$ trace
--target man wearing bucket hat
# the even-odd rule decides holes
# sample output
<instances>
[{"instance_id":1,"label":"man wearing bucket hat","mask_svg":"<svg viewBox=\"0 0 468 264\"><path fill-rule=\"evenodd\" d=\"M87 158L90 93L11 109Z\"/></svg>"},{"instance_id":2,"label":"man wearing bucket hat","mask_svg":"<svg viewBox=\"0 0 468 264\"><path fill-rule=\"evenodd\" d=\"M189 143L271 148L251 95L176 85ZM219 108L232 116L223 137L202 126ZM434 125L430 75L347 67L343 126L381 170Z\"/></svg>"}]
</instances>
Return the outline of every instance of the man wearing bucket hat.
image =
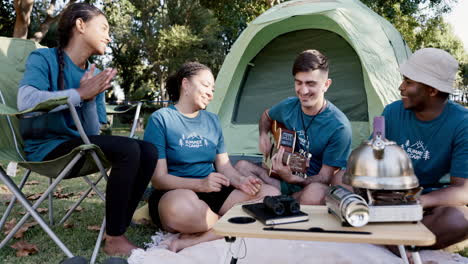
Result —
<instances>
[{"instance_id":1,"label":"man wearing bucket hat","mask_svg":"<svg viewBox=\"0 0 468 264\"><path fill-rule=\"evenodd\" d=\"M455 243L468 239L468 178L468 109L448 99L449 95L454 92L453 86L458 68L458 63L450 54L442 50L433 48L425 48L415 52L399 69L404 78L399 88L402 99L387 106L384 110L383 115L386 121L386 136L389 140L396 141L407 153L411 159L415 173L420 183L425 189L420 199L425 212L423 223L436 235L437 241L433 248L443 248ZM450 185L444 186L438 182L446 174L450 174Z\"/></svg>"}]
</instances>

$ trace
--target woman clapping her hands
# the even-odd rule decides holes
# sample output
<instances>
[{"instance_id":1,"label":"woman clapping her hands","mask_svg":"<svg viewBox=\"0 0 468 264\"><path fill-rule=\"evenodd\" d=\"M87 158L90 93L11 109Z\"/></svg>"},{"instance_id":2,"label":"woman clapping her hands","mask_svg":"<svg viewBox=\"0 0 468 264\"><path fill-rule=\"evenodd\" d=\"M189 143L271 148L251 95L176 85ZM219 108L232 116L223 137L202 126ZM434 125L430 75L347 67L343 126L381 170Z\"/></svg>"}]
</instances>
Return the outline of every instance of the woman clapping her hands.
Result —
<instances>
[{"instance_id":1,"label":"woman clapping her hands","mask_svg":"<svg viewBox=\"0 0 468 264\"><path fill-rule=\"evenodd\" d=\"M108 23L104 13L94 6L84 3L73 3L66 8L60 17L57 31L59 40L56 48L37 49L29 55L24 75L19 87L17 101L18 109L22 111L52 98L67 96L75 107L84 129L91 143L98 146L112 166L106 189L106 242L103 250L109 255L129 255L136 246L126 238L125 233L130 224L133 213L154 172L157 159L157 149L150 143L125 137L99 135L100 122L106 122L104 99L104 91L111 86L110 82L116 74L116 69L106 69L100 72L87 60L93 55L103 55L110 40ZM25 145L24 150L29 161L45 161L55 159L67 154L84 143L78 132L67 107L57 107L48 114L23 120L22 127ZM67 178L76 177L84 161L84 156L74 167Z\"/></svg>"}]
</instances>

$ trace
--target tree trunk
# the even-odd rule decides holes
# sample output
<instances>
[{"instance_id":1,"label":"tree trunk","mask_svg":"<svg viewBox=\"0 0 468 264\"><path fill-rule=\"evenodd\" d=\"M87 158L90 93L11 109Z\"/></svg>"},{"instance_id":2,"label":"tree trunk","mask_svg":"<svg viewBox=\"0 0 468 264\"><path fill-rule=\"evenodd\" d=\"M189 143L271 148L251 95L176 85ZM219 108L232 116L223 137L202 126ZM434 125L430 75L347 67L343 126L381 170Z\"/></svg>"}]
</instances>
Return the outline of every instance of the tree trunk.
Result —
<instances>
[{"instance_id":1,"label":"tree trunk","mask_svg":"<svg viewBox=\"0 0 468 264\"><path fill-rule=\"evenodd\" d=\"M14 0L14 6L16 15L16 19L14 29L13 37L18 38L26 39L27 37L28 31L28 27L30 23L30 17L32 9L34 2L34 0Z\"/></svg>"},{"instance_id":2,"label":"tree trunk","mask_svg":"<svg viewBox=\"0 0 468 264\"><path fill-rule=\"evenodd\" d=\"M274 6L275 5L279 4L282 2L279 0L268 0L268 5L269 3L270 8Z\"/></svg>"},{"instance_id":3,"label":"tree trunk","mask_svg":"<svg viewBox=\"0 0 468 264\"><path fill-rule=\"evenodd\" d=\"M14 4L16 15L15 27L14 30L13 37L26 39L28 34L28 28L30 24L30 18L32 10L35 0L14 0ZM47 33L51 25L58 20L60 14L53 16L54 11L56 7L56 0L51 0L49 7L46 11L47 15L45 19L41 24L38 31L34 33L31 39L37 42L41 41ZM75 0L70 0L67 6L77 1Z\"/></svg>"},{"instance_id":4,"label":"tree trunk","mask_svg":"<svg viewBox=\"0 0 468 264\"><path fill-rule=\"evenodd\" d=\"M46 12L47 16L45 20L41 24L39 28L39 31L35 32L32 38L31 39L37 42L40 42L45 36L50 28L50 26L58 20L61 14L61 12L55 16L52 16L54 12L56 4L56 0L51 0L51 2ZM76 2L76 0L71 0L66 4L65 8L72 4Z\"/></svg>"},{"instance_id":5,"label":"tree trunk","mask_svg":"<svg viewBox=\"0 0 468 264\"><path fill-rule=\"evenodd\" d=\"M37 42L43 41L42 40L47 33L49 29L51 24L55 22L58 19L59 15L58 15L54 17L52 16L55 8L56 2L56 0L52 0L47 10L46 11L47 15L45 20L41 24L39 28L39 31L35 32L32 38L31 39Z\"/></svg>"},{"instance_id":6,"label":"tree trunk","mask_svg":"<svg viewBox=\"0 0 468 264\"><path fill-rule=\"evenodd\" d=\"M169 96L167 90L165 86L165 81L163 81L167 78L163 78L163 74L164 75L162 71L161 70L159 76L160 76L159 80L160 84L160 89L161 99L165 102L161 105L163 105L163 107L167 107L168 105Z\"/></svg>"}]
</instances>

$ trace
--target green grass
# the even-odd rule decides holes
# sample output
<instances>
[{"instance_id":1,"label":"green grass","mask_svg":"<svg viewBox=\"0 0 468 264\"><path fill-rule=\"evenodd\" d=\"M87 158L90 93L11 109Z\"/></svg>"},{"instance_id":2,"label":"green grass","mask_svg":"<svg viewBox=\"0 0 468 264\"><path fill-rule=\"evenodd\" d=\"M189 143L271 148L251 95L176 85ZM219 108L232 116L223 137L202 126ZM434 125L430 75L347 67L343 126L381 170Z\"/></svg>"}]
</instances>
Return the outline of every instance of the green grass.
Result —
<instances>
[{"instance_id":1,"label":"green grass","mask_svg":"<svg viewBox=\"0 0 468 264\"><path fill-rule=\"evenodd\" d=\"M98 231L94 231L88 230L88 226L96 225L100 226L104 215L104 203L95 195L84 200L81 206L84 209L80 212L74 212L67 222L73 224L73 228L65 228L62 226L53 226L52 229L71 251L75 255L79 255L90 259L98 233ZM2 264L15 264L58 263L66 257L59 248L38 225L29 229L24 235L23 240L38 246L39 252L35 254L25 257L16 257L16 250L10 247L20 239L14 239L8 243L5 247L0 250L0 259ZM75 193L72 197L64 199L54 199L54 220L58 222L70 206L79 198L78 192L86 190L88 185L80 178L64 180L59 186L62 188L62 193ZM129 239L142 248L144 242L149 242L150 236L156 231L154 227L146 226L135 226L130 227L126 233ZM42 192L48 187L48 178L36 175L33 173L28 181L39 181L38 185L26 185L23 191L27 194L33 194L38 192ZM26 211L17 202L9 219L16 218L17 222L22 217L21 213ZM0 211L2 215L6 208L6 192L3 187L0 191ZM107 257L101 250L97 259L98 263L103 261ZM18 183L21 179L23 170L20 169L18 175L12 179ZM38 207L47 208L47 199ZM42 213L43 218L48 222L48 217L47 213ZM104 182L99 184L101 190L104 190ZM91 176L91 180L96 179L97 176ZM32 222L34 218L29 218L28 222ZM1 240L4 236L2 230Z\"/></svg>"},{"instance_id":2,"label":"green grass","mask_svg":"<svg viewBox=\"0 0 468 264\"><path fill-rule=\"evenodd\" d=\"M465 257L468 257L468 247L467 247L462 250L463 251L458 252L459 254Z\"/></svg>"}]
</instances>

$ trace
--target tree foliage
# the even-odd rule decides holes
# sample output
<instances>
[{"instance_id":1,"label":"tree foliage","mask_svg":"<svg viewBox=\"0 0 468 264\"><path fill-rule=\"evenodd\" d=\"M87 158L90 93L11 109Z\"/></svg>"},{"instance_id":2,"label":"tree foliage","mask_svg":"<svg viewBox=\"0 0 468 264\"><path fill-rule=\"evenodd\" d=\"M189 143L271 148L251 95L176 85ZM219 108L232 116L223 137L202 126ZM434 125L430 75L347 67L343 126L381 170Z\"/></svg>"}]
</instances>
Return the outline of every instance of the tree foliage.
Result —
<instances>
[{"instance_id":1,"label":"tree foliage","mask_svg":"<svg viewBox=\"0 0 468 264\"><path fill-rule=\"evenodd\" d=\"M451 25L447 23L440 17L429 20L417 33L416 36L416 48L429 47L436 47L445 50L449 52L459 61L464 61L466 55L464 49L463 43L458 37L454 35L453 30Z\"/></svg>"},{"instance_id":2,"label":"tree foliage","mask_svg":"<svg viewBox=\"0 0 468 264\"><path fill-rule=\"evenodd\" d=\"M388 20L399 30L409 47L413 50L420 48L418 40L417 33L420 29L426 27L426 25L435 19L439 22L443 21L439 19L442 15L451 11L452 7L456 4L458 0L362 0L362 2L368 6L374 11Z\"/></svg>"},{"instance_id":3,"label":"tree foliage","mask_svg":"<svg viewBox=\"0 0 468 264\"><path fill-rule=\"evenodd\" d=\"M122 87L128 94L132 94L131 99L137 99L158 96L162 99L167 99L164 82L168 75L173 72L183 63L189 61L198 61L207 65L216 73L220 67L224 56L220 42L221 30L211 11L204 7L197 1L168 0L164 1L157 0L113 1L104 1L107 15L112 28L112 40L111 47L114 58L110 65L119 69Z\"/></svg>"},{"instance_id":4,"label":"tree foliage","mask_svg":"<svg viewBox=\"0 0 468 264\"><path fill-rule=\"evenodd\" d=\"M444 21L441 17L430 19L416 34L417 41L416 43L418 47L431 47L443 49L453 55L459 63L459 70L457 75L456 84L457 88L468 93L468 90L466 86L468 76L466 76L468 64L468 56L464 48L463 42L453 33L452 26Z\"/></svg>"},{"instance_id":5,"label":"tree foliage","mask_svg":"<svg viewBox=\"0 0 468 264\"><path fill-rule=\"evenodd\" d=\"M377 13L388 19L393 23L397 19L402 16L409 16L418 17L419 21L420 22L424 23L425 19L435 16L450 12L453 6L458 0L360 0L365 4L375 11Z\"/></svg>"},{"instance_id":6,"label":"tree foliage","mask_svg":"<svg viewBox=\"0 0 468 264\"><path fill-rule=\"evenodd\" d=\"M288 0L221 0L217 1L205 0L200 0L201 5L213 11L215 17L217 18L218 22L222 29L222 43L225 53L227 53L232 45L240 34L247 26L248 23L276 4L287 1Z\"/></svg>"},{"instance_id":7,"label":"tree foliage","mask_svg":"<svg viewBox=\"0 0 468 264\"><path fill-rule=\"evenodd\" d=\"M13 4L10 0L0 0L0 31L2 36L12 36L14 28L15 20L15 10Z\"/></svg>"},{"instance_id":8,"label":"tree foliage","mask_svg":"<svg viewBox=\"0 0 468 264\"><path fill-rule=\"evenodd\" d=\"M4 32L2 30L2 35L8 36L12 36L16 38L27 38L39 42L44 45L55 44L55 34L46 34L51 30L55 30L60 14L64 7L72 3L77 2L77 0L0 0L2 4L0 7L0 14L2 14L0 21L0 29L5 24L4 19L10 20L7 15L3 16L4 13L8 13L13 16L14 24L10 31ZM82 2L95 3L97 0L85 0ZM44 42L42 42L47 35L49 35L48 39Z\"/></svg>"},{"instance_id":9,"label":"tree foliage","mask_svg":"<svg viewBox=\"0 0 468 264\"><path fill-rule=\"evenodd\" d=\"M113 42L111 46L112 52L114 58L111 65L119 69L121 85L127 94L132 94L131 99L157 96L162 99L167 99L164 84L164 79L186 61L198 61L209 66L216 75L229 49L249 22L273 5L282 1L276 0L224 0L216 1L194 0L190 1L174 0L151 0L147 1L139 0L132 1L124 0L120 1L104 0L105 11L112 27Z\"/></svg>"},{"instance_id":10,"label":"tree foliage","mask_svg":"<svg viewBox=\"0 0 468 264\"><path fill-rule=\"evenodd\" d=\"M464 87L463 82L467 82L465 72L468 62L468 57L464 49L463 42L454 34L451 26L443 20L442 15L450 12L459 0L363 0L364 3L376 12L390 21L402 35L409 47L414 51L426 47L431 47L443 49L453 55L459 63L460 67L457 77L457 85L459 89L466 89L466 84Z\"/></svg>"}]
</instances>

